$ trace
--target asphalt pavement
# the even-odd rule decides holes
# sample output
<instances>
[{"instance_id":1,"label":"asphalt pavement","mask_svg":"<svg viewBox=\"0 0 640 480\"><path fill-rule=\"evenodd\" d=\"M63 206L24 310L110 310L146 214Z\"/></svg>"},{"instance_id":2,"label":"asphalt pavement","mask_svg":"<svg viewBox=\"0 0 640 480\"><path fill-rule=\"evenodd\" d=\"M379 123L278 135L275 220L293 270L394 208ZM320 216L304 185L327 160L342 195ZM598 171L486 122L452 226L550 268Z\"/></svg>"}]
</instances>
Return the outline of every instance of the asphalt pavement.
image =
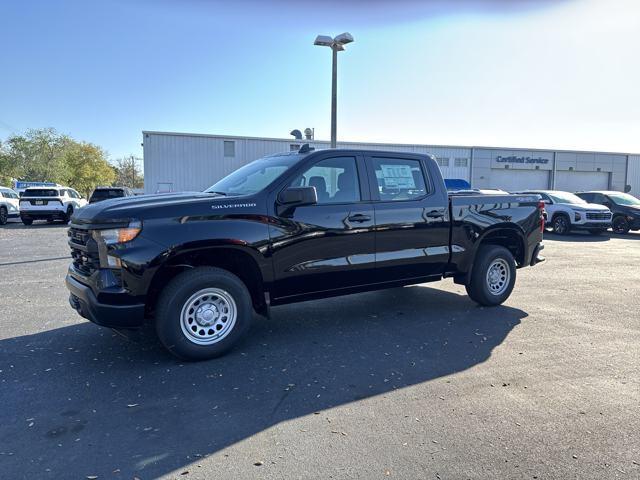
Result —
<instances>
[{"instance_id":1,"label":"asphalt pavement","mask_svg":"<svg viewBox=\"0 0 640 480\"><path fill-rule=\"evenodd\" d=\"M546 263L519 271L514 293L503 307L478 308L452 280L273 308L271 320L257 318L247 338L230 355L204 363L183 363L168 355L153 339L138 335L127 338L83 320L68 306L64 278L69 259L65 226L38 224L28 228L14 222L0 229L0 479L198 479L291 478L550 479L640 479L640 234L560 237L546 235Z\"/></svg>"}]
</instances>

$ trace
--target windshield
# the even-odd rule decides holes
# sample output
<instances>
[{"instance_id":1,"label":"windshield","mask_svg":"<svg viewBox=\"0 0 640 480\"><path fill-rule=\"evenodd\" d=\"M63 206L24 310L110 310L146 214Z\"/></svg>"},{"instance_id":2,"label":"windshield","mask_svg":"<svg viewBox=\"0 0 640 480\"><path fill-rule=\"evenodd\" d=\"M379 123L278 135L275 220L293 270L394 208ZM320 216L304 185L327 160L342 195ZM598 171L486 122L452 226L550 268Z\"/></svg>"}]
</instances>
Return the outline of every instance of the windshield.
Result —
<instances>
[{"instance_id":1,"label":"windshield","mask_svg":"<svg viewBox=\"0 0 640 480\"><path fill-rule=\"evenodd\" d=\"M616 193L612 194L608 194L608 197L615 203L619 205L632 206L640 206L640 200L632 195L624 193Z\"/></svg>"},{"instance_id":2,"label":"windshield","mask_svg":"<svg viewBox=\"0 0 640 480\"><path fill-rule=\"evenodd\" d=\"M22 197L55 197L59 196L58 191L53 189L26 189L22 195Z\"/></svg>"},{"instance_id":3,"label":"windshield","mask_svg":"<svg viewBox=\"0 0 640 480\"><path fill-rule=\"evenodd\" d=\"M567 192L559 192L550 192L546 194L552 199L554 203L583 204L581 205L588 203L579 197L571 193Z\"/></svg>"},{"instance_id":4,"label":"windshield","mask_svg":"<svg viewBox=\"0 0 640 480\"><path fill-rule=\"evenodd\" d=\"M91 197L91 201L102 200L113 198L124 197L124 191L120 189L103 189L101 190L95 190Z\"/></svg>"},{"instance_id":5,"label":"windshield","mask_svg":"<svg viewBox=\"0 0 640 480\"><path fill-rule=\"evenodd\" d=\"M206 190L207 193L217 193L232 196L241 196L253 194L262 190L279 177L300 159L300 155L283 155L281 156L266 157L254 161L244 166L225 177Z\"/></svg>"}]
</instances>

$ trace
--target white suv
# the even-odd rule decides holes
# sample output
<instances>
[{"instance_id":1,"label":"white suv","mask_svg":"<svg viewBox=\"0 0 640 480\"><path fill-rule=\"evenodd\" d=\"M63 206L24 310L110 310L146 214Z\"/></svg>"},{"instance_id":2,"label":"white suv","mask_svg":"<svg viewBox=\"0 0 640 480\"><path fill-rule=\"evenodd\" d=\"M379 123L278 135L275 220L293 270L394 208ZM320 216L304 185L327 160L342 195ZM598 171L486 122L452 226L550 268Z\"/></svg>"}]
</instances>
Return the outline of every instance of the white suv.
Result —
<instances>
[{"instance_id":1,"label":"white suv","mask_svg":"<svg viewBox=\"0 0 640 480\"><path fill-rule=\"evenodd\" d=\"M9 218L19 217L19 195L12 189L0 186L0 225L5 225Z\"/></svg>"},{"instance_id":2,"label":"white suv","mask_svg":"<svg viewBox=\"0 0 640 480\"><path fill-rule=\"evenodd\" d=\"M588 203L572 193L562 191L544 190L529 190L520 193L532 193L539 194L545 204L545 209L547 213L547 226L551 227L554 233L561 235L567 234L572 230L586 230L593 234L598 234L602 233L611 227L612 213L607 207L597 204Z\"/></svg>"},{"instance_id":3,"label":"white suv","mask_svg":"<svg viewBox=\"0 0 640 480\"><path fill-rule=\"evenodd\" d=\"M57 186L55 187L35 187L27 188L22 194L20 200L20 214L23 224L27 225L31 225L34 220L39 220L43 219L52 222L55 220L61 220L65 223L69 221L71 217L76 210L85 206L88 202L76 191L68 187Z\"/></svg>"}]
</instances>

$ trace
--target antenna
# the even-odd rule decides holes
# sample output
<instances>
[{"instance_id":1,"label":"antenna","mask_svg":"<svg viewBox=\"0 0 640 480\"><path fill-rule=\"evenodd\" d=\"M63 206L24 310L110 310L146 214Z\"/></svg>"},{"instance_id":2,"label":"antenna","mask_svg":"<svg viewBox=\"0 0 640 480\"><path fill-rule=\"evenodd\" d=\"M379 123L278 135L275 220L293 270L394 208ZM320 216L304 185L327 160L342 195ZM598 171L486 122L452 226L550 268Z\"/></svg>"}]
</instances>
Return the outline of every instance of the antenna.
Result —
<instances>
[{"instance_id":1,"label":"antenna","mask_svg":"<svg viewBox=\"0 0 640 480\"><path fill-rule=\"evenodd\" d=\"M312 147L309 147L311 146L307 143L305 144L303 144L298 151L298 153L308 153L314 150L316 150Z\"/></svg>"}]
</instances>

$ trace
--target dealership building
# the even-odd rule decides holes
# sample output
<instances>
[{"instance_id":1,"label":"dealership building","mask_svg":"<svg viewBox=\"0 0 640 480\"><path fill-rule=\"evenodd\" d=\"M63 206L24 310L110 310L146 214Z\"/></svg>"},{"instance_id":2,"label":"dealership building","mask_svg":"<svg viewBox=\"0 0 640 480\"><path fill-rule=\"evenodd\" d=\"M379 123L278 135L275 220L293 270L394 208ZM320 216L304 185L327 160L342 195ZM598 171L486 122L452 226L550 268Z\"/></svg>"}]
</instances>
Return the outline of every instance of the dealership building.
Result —
<instances>
[{"instance_id":1,"label":"dealership building","mask_svg":"<svg viewBox=\"0 0 640 480\"><path fill-rule=\"evenodd\" d=\"M414 144L393 144L350 142L338 142L338 148L367 149L431 154L435 157L445 178L456 178L468 180L473 188L497 188L509 191L528 189L552 189L569 191L594 190L625 190L640 197L640 154L582 151ZM285 139L145 131L143 131L145 193L185 191L202 191L232 171L258 158L276 153L297 150L304 142L317 149L329 149L329 142L310 139Z\"/></svg>"}]
</instances>

